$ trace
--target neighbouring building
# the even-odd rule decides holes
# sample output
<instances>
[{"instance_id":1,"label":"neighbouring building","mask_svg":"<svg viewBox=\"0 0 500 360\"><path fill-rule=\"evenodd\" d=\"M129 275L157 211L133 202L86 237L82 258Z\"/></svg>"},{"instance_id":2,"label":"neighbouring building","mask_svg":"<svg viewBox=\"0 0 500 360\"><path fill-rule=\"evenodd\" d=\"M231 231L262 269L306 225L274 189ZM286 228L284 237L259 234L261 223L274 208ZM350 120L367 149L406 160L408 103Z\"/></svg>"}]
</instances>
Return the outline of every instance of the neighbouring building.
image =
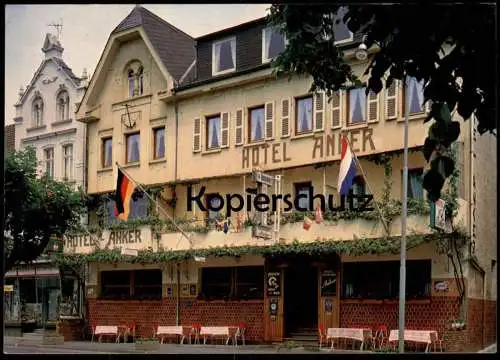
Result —
<instances>
[{"instance_id":1,"label":"neighbouring building","mask_svg":"<svg viewBox=\"0 0 500 360\"><path fill-rule=\"evenodd\" d=\"M87 83L86 69L81 77L76 76L63 59L63 47L55 35L48 33L45 37L42 49L44 58L26 89L20 88L19 99L15 106L16 110L15 125L15 150L32 146L36 152L39 175L45 174L54 179L61 181L68 181L76 187L84 186L86 142L85 124L76 121L75 116L76 106L83 96ZM74 302L78 297L73 291L78 288L76 279L60 279L59 269L51 263L45 255L30 265L23 264L7 272L5 276L6 284L12 285L16 295L9 309L4 313L4 318L13 322L21 321L25 326L40 327L55 325L61 308L75 308L73 312L81 312L80 305L74 306ZM63 291L61 299L61 283Z\"/></svg>"},{"instance_id":2,"label":"neighbouring building","mask_svg":"<svg viewBox=\"0 0 500 360\"><path fill-rule=\"evenodd\" d=\"M68 262L82 256L90 263L86 291L89 322L95 325L122 325L136 323L138 336L149 336L153 325L220 325L247 324L246 340L260 342L282 341L306 330L315 336L318 327L398 327L399 248L402 183L403 115L409 113L408 241L406 325L413 329L436 329L450 351L475 349L495 341L496 281L496 248L495 177L487 172L496 165L494 136L476 137L471 121L465 122L455 150L459 171L443 193L450 205L457 199L452 232L431 230L429 206L421 180L427 164L420 150L429 128L423 122L429 107L423 105L423 84L410 77L405 87L398 81L377 95L352 86L331 95L310 92L310 77L276 78L269 62L285 47L286 39L260 19L193 39L138 5L112 33L76 117L88 126L88 193L97 200L89 226L90 234L67 235L64 249ZM118 169L115 162L156 200L152 203L139 189L133 194L129 222L115 221L113 197ZM342 135L346 135L360 163L349 198L339 199L337 185ZM356 60L355 51L361 39L339 23L336 39L360 80L369 60ZM255 193L290 196L296 208L310 208L307 212L291 209L281 201L274 210L256 212ZM386 229L375 211L356 212L364 203L352 195L374 195L388 224ZM321 202L317 195L332 195L333 210L325 210L322 221L314 212ZM246 206L228 213L227 202L230 195L242 195ZM466 327L459 331L450 330L452 322L465 321ZM457 251L447 258L449 244L458 244ZM337 208L343 204L349 211Z\"/></svg>"}]
</instances>

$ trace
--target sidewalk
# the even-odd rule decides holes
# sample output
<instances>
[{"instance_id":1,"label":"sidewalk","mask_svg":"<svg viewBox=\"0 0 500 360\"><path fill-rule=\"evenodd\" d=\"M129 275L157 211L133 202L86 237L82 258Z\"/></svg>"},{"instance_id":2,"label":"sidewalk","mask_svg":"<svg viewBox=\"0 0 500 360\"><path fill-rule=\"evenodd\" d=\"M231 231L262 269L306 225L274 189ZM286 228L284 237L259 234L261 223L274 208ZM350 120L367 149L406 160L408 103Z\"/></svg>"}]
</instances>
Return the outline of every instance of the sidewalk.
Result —
<instances>
[{"instance_id":1,"label":"sidewalk","mask_svg":"<svg viewBox=\"0 0 500 360\"><path fill-rule=\"evenodd\" d=\"M27 342L23 342L21 338L11 338L4 338L4 346L6 351L28 353L32 352L39 353L105 353L107 354L112 353L121 354L125 353L132 354L145 353L142 351L136 351L134 343L106 343L88 342L80 341L76 342L68 341L61 345L44 345L41 343ZM324 353L326 349L308 350L300 347L287 349L281 346L265 345L255 345L235 346L217 345L161 344L158 351L152 351L147 353L172 354L211 354L215 353L224 354L249 354L258 353L265 354L288 353ZM336 350L335 353L360 353L358 352L370 353L367 351L344 350Z\"/></svg>"}]
</instances>

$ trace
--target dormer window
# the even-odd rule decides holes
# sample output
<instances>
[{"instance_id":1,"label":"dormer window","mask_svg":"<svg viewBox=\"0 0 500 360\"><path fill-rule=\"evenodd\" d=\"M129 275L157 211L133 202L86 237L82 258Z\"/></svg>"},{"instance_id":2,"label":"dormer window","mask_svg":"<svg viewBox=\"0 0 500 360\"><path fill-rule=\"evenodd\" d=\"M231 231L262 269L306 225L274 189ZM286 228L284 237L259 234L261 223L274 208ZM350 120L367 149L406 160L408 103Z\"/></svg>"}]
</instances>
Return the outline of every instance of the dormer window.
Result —
<instances>
[{"instance_id":1,"label":"dormer window","mask_svg":"<svg viewBox=\"0 0 500 360\"><path fill-rule=\"evenodd\" d=\"M349 30L346 24L344 23L343 18L349 9L345 6L343 6L338 9L337 14L332 14L334 13L328 14L330 15L325 14L326 17L330 17L333 22L333 30L335 39L334 43L337 44L335 45L353 41L354 39L353 33ZM325 33L325 39L329 41L331 37L331 33Z\"/></svg>"},{"instance_id":2,"label":"dormer window","mask_svg":"<svg viewBox=\"0 0 500 360\"><path fill-rule=\"evenodd\" d=\"M144 70L142 66L138 61L134 61L127 66L126 74L127 80L127 93L128 97L140 96L144 94L144 85L143 80L144 74Z\"/></svg>"},{"instance_id":3,"label":"dormer window","mask_svg":"<svg viewBox=\"0 0 500 360\"><path fill-rule=\"evenodd\" d=\"M32 122L34 127L42 126L43 124L43 117L44 105L43 101L41 97L36 97L33 102L32 107Z\"/></svg>"},{"instance_id":4,"label":"dormer window","mask_svg":"<svg viewBox=\"0 0 500 360\"><path fill-rule=\"evenodd\" d=\"M236 70L236 37L230 38L215 42L212 46L212 75L218 75L228 73Z\"/></svg>"},{"instance_id":5,"label":"dormer window","mask_svg":"<svg viewBox=\"0 0 500 360\"><path fill-rule=\"evenodd\" d=\"M285 36L277 28L273 27L268 27L263 29L262 34L262 62L265 63L270 61L276 57L284 51L286 43Z\"/></svg>"},{"instance_id":6,"label":"dormer window","mask_svg":"<svg viewBox=\"0 0 500 360\"><path fill-rule=\"evenodd\" d=\"M69 119L69 96L67 91L65 90L64 90L60 92L59 93L57 97L57 114L56 121L61 121Z\"/></svg>"},{"instance_id":7,"label":"dormer window","mask_svg":"<svg viewBox=\"0 0 500 360\"><path fill-rule=\"evenodd\" d=\"M354 40L353 34L348 28L346 24L344 23L343 18L349 9L345 6L343 6L338 9L337 13L334 17L334 28L335 44L339 44L352 41Z\"/></svg>"}]
</instances>

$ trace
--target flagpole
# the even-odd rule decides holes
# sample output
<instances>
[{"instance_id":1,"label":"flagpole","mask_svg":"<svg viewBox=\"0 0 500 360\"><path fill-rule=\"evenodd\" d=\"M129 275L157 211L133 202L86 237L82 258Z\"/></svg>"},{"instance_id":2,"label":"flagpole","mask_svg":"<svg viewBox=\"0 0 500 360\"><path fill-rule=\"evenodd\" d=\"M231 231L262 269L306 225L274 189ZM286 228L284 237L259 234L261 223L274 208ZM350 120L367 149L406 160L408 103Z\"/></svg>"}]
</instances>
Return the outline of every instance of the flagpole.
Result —
<instances>
[{"instance_id":1,"label":"flagpole","mask_svg":"<svg viewBox=\"0 0 500 360\"><path fill-rule=\"evenodd\" d=\"M356 155L352 149L349 139L344 135L345 138L353 155L355 160L359 167L369 191L373 196L374 194L368 182L368 180L366 174L363 169ZM390 235L390 231L387 226L387 224L378 204L376 200L374 202L376 207L379 214L380 219L388 236Z\"/></svg>"},{"instance_id":2,"label":"flagpole","mask_svg":"<svg viewBox=\"0 0 500 360\"><path fill-rule=\"evenodd\" d=\"M409 96L405 96L405 107L404 130L403 138L404 136L403 166L403 197L402 202L401 225L400 275L399 292L399 332L398 336L399 344L399 352L404 354L404 340L405 318L406 286L406 245L407 211L408 169L408 133L409 107L410 101ZM405 89L406 83L406 76L402 83L403 89Z\"/></svg>"},{"instance_id":3,"label":"flagpole","mask_svg":"<svg viewBox=\"0 0 500 360\"><path fill-rule=\"evenodd\" d=\"M130 174L121 167L118 162L115 162L116 166L139 188L153 203L157 204L159 209L163 211L164 215L166 215L172 222L175 227L187 238L190 243L191 247L192 246L192 242L190 236L182 230L178 224L175 221L171 215L166 212L156 200L137 182L130 176Z\"/></svg>"}]
</instances>

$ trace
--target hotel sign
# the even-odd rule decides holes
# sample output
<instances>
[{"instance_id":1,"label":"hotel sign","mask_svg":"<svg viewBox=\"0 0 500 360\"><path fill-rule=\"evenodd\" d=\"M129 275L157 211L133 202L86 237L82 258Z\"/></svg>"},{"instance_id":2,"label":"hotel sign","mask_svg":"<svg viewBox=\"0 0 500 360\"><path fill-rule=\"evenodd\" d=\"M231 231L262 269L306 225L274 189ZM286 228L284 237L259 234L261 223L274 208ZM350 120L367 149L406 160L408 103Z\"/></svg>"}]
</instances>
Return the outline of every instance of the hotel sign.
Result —
<instances>
[{"instance_id":1,"label":"hotel sign","mask_svg":"<svg viewBox=\"0 0 500 360\"><path fill-rule=\"evenodd\" d=\"M311 151L311 158L314 160L327 160L333 157L340 157L341 153L341 140L342 136L347 136L349 140L354 153L368 153L376 151L375 145L373 139L373 129L368 127L366 128L337 132L320 136L311 137L313 141ZM264 143L246 147L242 151L242 168L244 169L273 164L285 163L292 160L290 146L291 142L276 142L274 143Z\"/></svg>"},{"instance_id":2,"label":"hotel sign","mask_svg":"<svg viewBox=\"0 0 500 360\"><path fill-rule=\"evenodd\" d=\"M103 231L101 237L95 234L69 234L64 236L64 246L65 252L69 252L86 253L91 252L98 246L102 248L111 248L126 249L125 251L131 252L135 250L140 250L149 246L151 246L151 230L148 226L140 229L114 230L107 230Z\"/></svg>"}]
</instances>

